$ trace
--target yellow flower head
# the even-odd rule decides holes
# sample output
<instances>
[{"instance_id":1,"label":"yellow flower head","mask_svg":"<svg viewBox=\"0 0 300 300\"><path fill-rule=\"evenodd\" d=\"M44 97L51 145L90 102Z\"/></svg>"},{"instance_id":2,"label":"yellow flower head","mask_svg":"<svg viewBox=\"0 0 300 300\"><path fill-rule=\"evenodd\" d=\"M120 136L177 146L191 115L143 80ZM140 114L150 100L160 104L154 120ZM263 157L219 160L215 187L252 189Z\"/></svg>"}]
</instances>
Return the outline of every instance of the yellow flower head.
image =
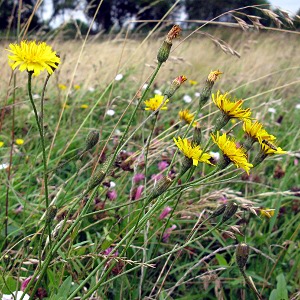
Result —
<instances>
[{"instance_id":1,"label":"yellow flower head","mask_svg":"<svg viewBox=\"0 0 300 300\"><path fill-rule=\"evenodd\" d=\"M64 90L66 90L67 86L63 84L58 84L59 89Z\"/></svg>"},{"instance_id":2,"label":"yellow flower head","mask_svg":"<svg viewBox=\"0 0 300 300\"><path fill-rule=\"evenodd\" d=\"M34 76L38 76L45 68L49 74L52 74L57 67L60 62L60 58L57 56L55 51L53 51L51 47L44 42L37 43L34 41L28 41L24 40L19 44L9 44L10 50L6 49L13 54L8 56L12 69L15 70L19 65L19 70L22 72L26 70L33 72Z\"/></svg>"},{"instance_id":3,"label":"yellow flower head","mask_svg":"<svg viewBox=\"0 0 300 300\"><path fill-rule=\"evenodd\" d=\"M211 135L214 143L218 145L218 146L221 150L226 158L227 158L239 168L241 168L245 170L249 175L250 168L254 166L253 165L247 161L247 157L245 149L241 147L239 148L237 147L235 142L234 139L227 138L226 133L225 133L221 136L220 137L219 132L217 132L217 136L213 135L214 134Z\"/></svg>"},{"instance_id":4,"label":"yellow flower head","mask_svg":"<svg viewBox=\"0 0 300 300\"><path fill-rule=\"evenodd\" d=\"M275 212L275 209L271 209L265 208L267 209L260 209L260 212L261 216L265 217L270 218L273 216L274 216Z\"/></svg>"},{"instance_id":5,"label":"yellow flower head","mask_svg":"<svg viewBox=\"0 0 300 300\"><path fill-rule=\"evenodd\" d=\"M260 122L256 121L254 123L250 120L244 120L243 129L249 137L253 138L253 139L258 141L261 144L263 140L269 141L273 141L277 138L275 136L271 135L264 129L262 124Z\"/></svg>"},{"instance_id":6,"label":"yellow flower head","mask_svg":"<svg viewBox=\"0 0 300 300\"><path fill-rule=\"evenodd\" d=\"M190 85L193 85L191 86L196 85L199 83L197 81L193 80L189 80Z\"/></svg>"},{"instance_id":7,"label":"yellow flower head","mask_svg":"<svg viewBox=\"0 0 300 300\"><path fill-rule=\"evenodd\" d=\"M242 120L246 119L250 119L251 113L250 108L244 109L240 108L243 102L243 100L238 100L234 102L231 102L230 98L228 94L229 93L221 94L219 90L216 95L214 93L212 96L213 101L220 110L229 117L232 118L238 118Z\"/></svg>"},{"instance_id":8,"label":"yellow flower head","mask_svg":"<svg viewBox=\"0 0 300 300\"><path fill-rule=\"evenodd\" d=\"M22 139L16 139L16 141L15 141L17 145L23 145L24 144L24 140Z\"/></svg>"},{"instance_id":9,"label":"yellow flower head","mask_svg":"<svg viewBox=\"0 0 300 300\"><path fill-rule=\"evenodd\" d=\"M145 110L150 110L154 111L158 109L160 106L160 110L167 110L167 108L166 103L170 101L169 100L168 98L165 102L164 100L164 96L162 95L155 95L154 98L151 98L145 101L144 102L144 103L146 106ZM165 103L162 105L163 101Z\"/></svg>"},{"instance_id":10,"label":"yellow flower head","mask_svg":"<svg viewBox=\"0 0 300 300\"><path fill-rule=\"evenodd\" d=\"M213 83L217 80L219 75L224 74L218 70L215 71L211 71L209 75L208 76L207 80L210 82L214 82Z\"/></svg>"},{"instance_id":11,"label":"yellow flower head","mask_svg":"<svg viewBox=\"0 0 300 300\"><path fill-rule=\"evenodd\" d=\"M83 109L87 109L88 107L88 105L86 104L82 104L80 107Z\"/></svg>"},{"instance_id":12,"label":"yellow flower head","mask_svg":"<svg viewBox=\"0 0 300 300\"><path fill-rule=\"evenodd\" d=\"M81 89L80 88L80 85L74 85L74 89L77 90Z\"/></svg>"},{"instance_id":13,"label":"yellow flower head","mask_svg":"<svg viewBox=\"0 0 300 300\"><path fill-rule=\"evenodd\" d=\"M189 124L193 121L194 117L194 114L189 112L189 110L185 109L186 110L181 110L179 113L179 117L181 121L183 121L188 124ZM193 126L196 126L196 122L194 122Z\"/></svg>"},{"instance_id":14,"label":"yellow flower head","mask_svg":"<svg viewBox=\"0 0 300 300\"><path fill-rule=\"evenodd\" d=\"M4 146L4 142L0 141L0 148Z\"/></svg>"},{"instance_id":15,"label":"yellow flower head","mask_svg":"<svg viewBox=\"0 0 300 300\"><path fill-rule=\"evenodd\" d=\"M182 153L187 157L193 160L193 166L197 166L199 162L204 162L212 165L209 159L211 159L210 155L204 152L201 149L199 145L192 145L192 144L187 138L181 139L179 136L177 141L175 137L174 136L174 141L177 146Z\"/></svg>"},{"instance_id":16,"label":"yellow flower head","mask_svg":"<svg viewBox=\"0 0 300 300\"><path fill-rule=\"evenodd\" d=\"M262 140L261 145L262 151L263 151L265 155L283 154L285 154L288 152L281 149L283 148L281 148L276 146L272 143L266 140Z\"/></svg>"}]
</instances>

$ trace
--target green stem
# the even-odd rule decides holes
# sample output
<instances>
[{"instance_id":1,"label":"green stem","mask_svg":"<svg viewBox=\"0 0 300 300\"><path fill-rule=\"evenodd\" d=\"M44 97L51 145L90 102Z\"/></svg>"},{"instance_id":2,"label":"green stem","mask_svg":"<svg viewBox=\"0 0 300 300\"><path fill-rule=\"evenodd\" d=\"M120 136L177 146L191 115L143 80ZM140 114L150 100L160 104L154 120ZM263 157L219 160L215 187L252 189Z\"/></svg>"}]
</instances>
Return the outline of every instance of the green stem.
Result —
<instances>
[{"instance_id":1,"label":"green stem","mask_svg":"<svg viewBox=\"0 0 300 300\"><path fill-rule=\"evenodd\" d=\"M169 251L146 262L144 263L146 264L150 264L160 259L170 255L182 249L206 236L214 230L218 228L221 224L221 222L220 222L217 224L209 230L202 235L192 240L190 240L184 244L177 248L175 248ZM103 286L107 285L110 282L120 277L137 269L141 267L140 266L136 266L120 274L115 276L99 285L97 288ZM86 294L82 300L86 299L86 296L88 296L91 294L89 290L88 294ZM72 299L67 299L70 300Z\"/></svg>"},{"instance_id":2,"label":"green stem","mask_svg":"<svg viewBox=\"0 0 300 300\"><path fill-rule=\"evenodd\" d=\"M132 238L134 237L133 233L137 234L142 229L144 224L152 217L154 213L160 209L165 203L171 199L181 191L180 188L173 193L169 196L160 200L158 199L154 205L151 210L146 213L139 222L137 222L135 227L130 230L118 243L112 250L111 253L113 253L125 242L128 237ZM67 300L72 300L73 298L78 292L99 270L111 257L108 256L93 270L91 272L85 279L72 294L71 294ZM102 276L102 280L101 278L94 287L90 289L88 293L82 298L82 300L86 299L98 288L103 285L102 283L111 270L114 266L116 262L112 261L110 264L110 266ZM199 237L192 241L193 242L200 238L205 236L222 223L219 223L209 231L200 237ZM124 249L120 255L121 256L123 255L126 249ZM175 182L180 178L180 174L178 179L177 177L174 181ZM143 211L144 207L140 210ZM186 246L184 244L183 248ZM146 203L149 201L145 201Z\"/></svg>"},{"instance_id":3,"label":"green stem","mask_svg":"<svg viewBox=\"0 0 300 300\"><path fill-rule=\"evenodd\" d=\"M24 300L23 299L25 295L29 290L37 277L39 274L39 276L37 280L31 293L30 300L33 299L35 293L41 281L45 274L50 263L52 258L62 245L65 241L65 240L81 220L81 216L85 214L88 209L91 202L94 198L95 195L97 191L97 188L95 188L87 202L78 217L70 227L60 239L57 239L57 243L56 244L52 246L47 255L44 262L42 263L40 273L38 269L34 274L33 274L31 279L24 291L22 296L21 296L20 300ZM82 198L87 194L82 194L81 198Z\"/></svg>"},{"instance_id":4,"label":"green stem","mask_svg":"<svg viewBox=\"0 0 300 300\"><path fill-rule=\"evenodd\" d=\"M28 72L28 92L30 101L33 108L35 117L39 132L41 140L42 148L43 161L44 171L44 178L45 192L46 208L48 208L49 204L48 189L47 174L46 176L47 170L47 166L45 149L45 145L44 140L43 131L41 127L39 118L37 110L35 104L33 100L32 93L32 72Z\"/></svg>"}]
</instances>

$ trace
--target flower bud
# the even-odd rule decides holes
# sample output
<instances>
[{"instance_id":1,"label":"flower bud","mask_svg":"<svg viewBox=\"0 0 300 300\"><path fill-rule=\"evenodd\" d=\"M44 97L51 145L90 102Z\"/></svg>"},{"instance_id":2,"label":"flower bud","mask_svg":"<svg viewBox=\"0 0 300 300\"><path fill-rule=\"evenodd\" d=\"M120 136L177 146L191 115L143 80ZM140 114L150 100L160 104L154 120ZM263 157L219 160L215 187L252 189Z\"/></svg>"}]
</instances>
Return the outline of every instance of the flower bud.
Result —
<instances>
[{"instance_id":1,"label":"flower bud","mask_svg":"<svg viewBox=\"0 0 300 300\"><path fill-rule=\"evenodd\" d=\"M227 205L225 204L221 204L223 205L218 206L209 217L209 219L216 217L223 214L225 210Z\"/></svg>"},{"instance_id":2,"label":"flower bud","mask_svg":"<svg viewBox=\"0 0 300 300\"><path fill-rule=\"evenodd\" d=\"M172 45L173 44L166 41L164 41L159 50L157 55L157 59L159 63L163 63L163 62L167 61L167 60L169 56Z\"/></svg>"},{"instance_id":3,"label":"flower bud","mask_svg":"<svg viewBox=\"0 0 300 300\"><path fill-rule=\"evenodd\" d=\"M171 98L181 85L183 83L188 79L183 75L181 75L174 79L171 84L167 89L164 94L168 99Z\"/></svg>"},{"instance_id":4,"label":"flower bud","mask_svg":"<svg viewBox=\"0 0 300 300\"><path fill-rule=\"evenodd\" d=\"M172 45L172 40L178 37L181 31L181 30L180 26L176 25L174 25L170 31L168 33L166 38L160 48L157 55L157 59L159 63L163 63L164 62L168 59Z\"/></svg>"},{"instance_id":5,"label":"flower bud","mask_svg":"<svg viewBox=\"0 0 300 300\"><path fill-rule=\"evenodd\" d=\"M152 200L156 198L166 191L170 186L172 183L172 179L170 177L166 176L165 176L160 180L158 181L154 188L149 197L150 200Z\"/></svg>"},{"instance_id":6,"label":"flower bud","mask_svg":"<svg viewBox=\"0 0 300 300\"><path fill-rule=\"evenodd\" d=\"M46 224L50 224L52 222L56 215L57 211L57 206L53 205L49 206L47 210L45 219L46 223Z\"/></svg>"},{"instance_id":7,"label":"flower bud","mask_svg":"<svg viewBox=\"0 0 300 300\"><path fill-rule=\"evenodd\" d=\"M108 171L112 161L113 155L112 155L107 158L107 159L100 167L99 169L95 171L94 175L90 178L90 180L88 184L87 191L89 191L99 185L104 179L107 174Z\"/></svg>"},{"instance_id":8,"label":"flower bud","mask_svg":"<svg viewBox=\"0 0 300 300\"><path fill-rule=\"evenodd\" d=\"M223 215L222 222L223 223L225 222L233 216L234 216L238 208L238 206L235 202L232 202L228 203L225 210Z\"/></svg>"},{"instance_id":9,"label":"flower bud","mask_svg":"<svg viewBox=\"0 0 300 300\"><path fill-rule=\"evenodd\" d=\"M85 151L92 149L98 142L99 140L99 132L95 130L93 130L89 132L86 139L86 144Z\"/></svg>"},{"instance_id":10,"label":"flower bud","mask_svg":"<svg viewBox=\"0 0 300 300\"><path fill-rule=\"evenodd\" d=\"M244 243L240 243L236 248L236 259L239 269L242 270L245 266L247 262L249 255L249 247L248 245Z\"/></svg>"},{"instance_id":11,"label":"flower bud","mask_svg":"<svg viewBox=\"0 0 300 300\"><path fill-rule=\"evenodd\" d=\"M196 146L200 145L202 138L202 131L199 123L197 121L195 128L194 126L194 131L192 139L192 144L194 145L198 145Z\"/></svg>"},{"instance_id":12,"label":"flower bud","mask_svg":"<svg viewBox=\"0 0 300 300\"><path fill-rule=\"evenodd\" d=\"M218 77L218 76L222 74L223 73L218 70L216 71L211 71L205 83L205 85L202 90L200 94L199 103L199 109L201 109L207 102L210 99L213 86Z\"/></svg>"}]
</instances>

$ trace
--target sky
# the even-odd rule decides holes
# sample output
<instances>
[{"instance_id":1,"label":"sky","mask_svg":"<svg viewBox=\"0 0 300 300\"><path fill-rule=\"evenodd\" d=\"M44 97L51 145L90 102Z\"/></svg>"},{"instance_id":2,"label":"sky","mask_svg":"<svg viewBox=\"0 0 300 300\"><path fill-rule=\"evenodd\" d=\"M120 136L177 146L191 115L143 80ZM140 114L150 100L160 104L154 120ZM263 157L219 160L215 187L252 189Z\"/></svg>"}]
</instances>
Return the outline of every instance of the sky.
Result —
<instances>
[{"instance_id":1,"label":"sky","mask_svg":"<svg viewBox=\"0 0 300 300\"><path fill-rule=\"evenodd\" d=\"M291 13L294 14L300 9L300 1L298 0L269 0L269 1L274 8L278 7ZM65 20L61 17L54 20L51 24L54 27L58 27L62 22L67 21L72 18L74 19L78 19L83 21L86 22L86 19L81 9L76 10L69 13L65 15ZM44 0L45 6L43 17L44 19L48 19L51 15L52 9L52 1L50 0Z\"/></svg>"}]
</instances>

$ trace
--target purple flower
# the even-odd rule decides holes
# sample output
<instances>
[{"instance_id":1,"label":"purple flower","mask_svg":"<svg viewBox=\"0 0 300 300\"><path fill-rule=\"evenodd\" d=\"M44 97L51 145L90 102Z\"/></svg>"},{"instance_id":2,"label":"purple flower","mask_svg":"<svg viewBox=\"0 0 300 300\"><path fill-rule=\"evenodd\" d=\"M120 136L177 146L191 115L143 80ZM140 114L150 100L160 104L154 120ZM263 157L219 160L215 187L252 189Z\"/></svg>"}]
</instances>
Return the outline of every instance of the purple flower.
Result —
<instances>
[{"instance_id":1,"label":"purple flower","mask_svg":"<svg viewBox=\"0 0 300 300\"><path fill-rule=\"evenodd\" d=\"M108 199L112 201L116 199L117 198L117 194L116 190L109 190L106 195Z\"/></svg>"},{"instance_id":2,"label":"purple flower","mask_svg":"<svg viewBox=\"0 0 300 300\"><path fill-rule=\"evenodd\" d=\"M32 277L33 276L30 276L24 280L21 285L21 291L24 291L26 288ZM35 281L39 278L38 277L34 279L36 280Z\"/></svg>"},{"instance_id":3,"label":"purple flower","mask_svg":"<svg viewBox=\"0 0 300 300\"><path fill-rule=\"evenodd\" d=\"M169 238L173 230L177 228L177 227L176 225L172 225L171 227L166 229L165 233L163 235L163 239L162 237L163 242L167 243L169 240Z\"/></svg>"},{"instance_id":4,"label":"purple flower","mask_svg":"<svg viewBox=\"0 0 300 300\"><path fill-rule=\"evenodd\" d=\"M141 173L138 173L134 175L133 179L134 183L139 183L137 182L141 181L145 179L145 175Z\"/></svg>"},{"instance_id":5,"label":"purple flower","mask_svg":"<svg viewBox=\"0 0 300 300\"><path fill-rule=\"evenodd\" d=\"M22 205L18 205L18 207L14 210L15 214L18 214L23 212L24 207Z\"/></svg>"},{"instance_id":6,"label":"purple flower","mask_svg":"<svg viewBox=\"0 0 300 300\"><path fill-rule=\"evenodd\" d=\"M162 161L158 163L158 169L161 171L165 170L169 165L169 163L165 161Z\"/></svg>"},{"instance_id":7,"label":"purple flower","mask_svg":"<svg viewBox=\"0 0 300 300\"><path fill-rule=\"evenodd\" d=\"M108 256L109 255L110 255L113 249L113 247L110 247L106 249L103 251L103 254ZM118 251L114 251L116 252L110 256L112 256L115 257L119 255Z\"/></svg>"},{"instance_id":8,"label":"purple flower","mask_svg":"<svg viewBox=\"0 0 300 300\"><path fill-rule=\"evenodd\" d=\"M153 174L151 177L152 180L157 181L161 180L163 177L163 175L161 174Z\"/></svg>"},{"instance_id":9,"label":"purple flower","mask_svg":"<svg viewBox=\"0 0 300 300\"><path fill-rule=\"evenodd\" d=\"M166 207L165 207L159 217L159 220L161 220L165 218L172 209L172 208L168 206Z\"/></svg>"},{"instance_id":10,"label":"purple flower","mask_svg":"<svg viewBox=\"0 0 300 300\"><path fill-rule=\"evenodd\" d=\"M140 199L144 188L145 187L141 185L139 186L138 187L136 191L134 199L136 200Z\"/></svg>"}]
</instances>

